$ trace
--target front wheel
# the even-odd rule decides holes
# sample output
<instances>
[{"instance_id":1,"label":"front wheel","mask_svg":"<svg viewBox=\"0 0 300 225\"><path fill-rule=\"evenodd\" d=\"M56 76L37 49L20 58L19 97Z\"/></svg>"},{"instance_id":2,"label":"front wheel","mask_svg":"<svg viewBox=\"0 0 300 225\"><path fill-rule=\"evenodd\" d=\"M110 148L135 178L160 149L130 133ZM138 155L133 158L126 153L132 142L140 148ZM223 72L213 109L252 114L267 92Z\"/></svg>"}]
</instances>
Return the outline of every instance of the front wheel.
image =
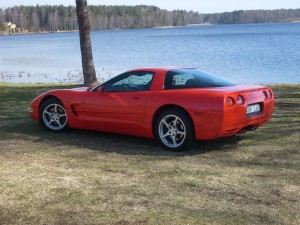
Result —
<instances>
[{"instance_id":1,"label":"front wheel","mask_svg":"<svg viewBox=\"0 0 300 225\"><path fill-rule=\"evenodd\" d=\"M68 120L66 111L62 103L57 99L52 98L47 100L41 105L40 112L40 121L41 123L47 130L55 132L61 132L67 129L68 127L68 123L67 125Z\"/></svg>"},{"instance_id":2,"label":"front wheel","mask_svg":"<svg viewBox=\"0 0 300 225\"><path fill-rule=\"evenodd\" d=\"M155 130L156 136L159 142L168 150L175 151L179 151L184 149L188 145L192 143L194 139L194 133L193 124L191 120L187 114L183 111L175 109L173 110L168 110L161 113L158 118L155 125Z\"/></svg>"}]
</instances>

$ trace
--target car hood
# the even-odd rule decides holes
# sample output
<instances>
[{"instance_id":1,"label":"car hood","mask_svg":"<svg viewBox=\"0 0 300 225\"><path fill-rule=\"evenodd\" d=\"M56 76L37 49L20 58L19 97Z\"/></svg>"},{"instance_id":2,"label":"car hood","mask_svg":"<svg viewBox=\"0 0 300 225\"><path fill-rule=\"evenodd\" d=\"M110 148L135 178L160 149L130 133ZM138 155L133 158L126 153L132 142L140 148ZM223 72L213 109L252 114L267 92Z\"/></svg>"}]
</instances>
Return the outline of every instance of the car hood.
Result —
<instances>
[{"instance_id":1,"label":"car hood","mask_svg":"<svg viewBox=\"0 0 300 225\"><path fill-rule=\"evenodd\" d=\"M69 90L80 91L87 91L92 89L89 87L79 87L77 88L73 88Z\"/></svg>"}]
</instances>

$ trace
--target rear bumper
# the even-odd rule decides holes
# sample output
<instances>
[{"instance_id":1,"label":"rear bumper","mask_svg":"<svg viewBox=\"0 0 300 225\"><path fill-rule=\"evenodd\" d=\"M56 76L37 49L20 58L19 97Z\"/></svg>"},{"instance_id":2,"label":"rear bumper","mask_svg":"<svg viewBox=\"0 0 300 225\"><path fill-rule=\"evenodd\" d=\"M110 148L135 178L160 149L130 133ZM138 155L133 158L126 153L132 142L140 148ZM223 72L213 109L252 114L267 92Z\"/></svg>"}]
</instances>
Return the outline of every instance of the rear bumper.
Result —
<instances>
[{"instance_id":1,"label":"rear bumper","mask_svg":"<svg viewBox=\"0 0 300 225\"><path fill-rule=\"evenodd\" d=\"M251 131L255 130L259 127L264 125L268 123L270 119L270 117L264 117L258 116L258 118L254 119L253 119L250 121L237 124L236 124L232 126L228 126L221 128L220 132L219 133L219 137L225 137L232 136L239 133L243 133L247 131Z\"/></svg>"},{"instance_id":2,"label":"rear bumper","mask_svg":"<svg viewBox=\"0 0 300 225\"><path fill-rule=\"evenodd\" d=\"M219 133L219 137L233 136L234 135L240 133L244 133L245 131L254 130L261 126L262 126L268 123L271 118L272 114L274 110L274 100L270 101L261 103L263 110L261 114L248 118L246 114L246 108L241 106L239 110L238 108L235 113L232 115L233 112L230 112L231 116L225 114L224 116L223 123L220 129Z\"/></svg>"},{"instance_id":3,"label":"rear bumper","mask_svg":"<svg viewBox=\"0 0 300 225\"><path fill-rule=\"evenodd\" d=\"M225 111L217 113L207 113L200 117L194 118L195 129L196 133L196 140L209 140L216 139L222 137L227 137L242 133L246 131L253 130L268 123L272 116L274 108L274 100L272 101L263 102L263 110L261 114L250 117L247 117L246 111L247 105L236 106L229 109Z\"/></svg>"}]
</instances>

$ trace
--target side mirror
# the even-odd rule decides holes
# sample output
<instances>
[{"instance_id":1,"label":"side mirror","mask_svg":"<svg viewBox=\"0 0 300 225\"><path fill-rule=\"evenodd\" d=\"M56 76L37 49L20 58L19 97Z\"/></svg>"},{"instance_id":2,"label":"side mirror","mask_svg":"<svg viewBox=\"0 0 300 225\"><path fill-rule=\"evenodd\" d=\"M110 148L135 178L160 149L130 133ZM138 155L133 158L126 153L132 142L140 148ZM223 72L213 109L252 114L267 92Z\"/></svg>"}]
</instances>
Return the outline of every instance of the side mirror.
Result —
<instances>
[{"instance_id":1,"label":"side mirror","mask_svg":"<svg viewBox=\"0 0 300 225\"><path fill-rule=\"evenodd\" d=\"M97 91L98 93L102 93L105 92L105 86L102 86L98 88Z\"/></svg>"}]
</instances>

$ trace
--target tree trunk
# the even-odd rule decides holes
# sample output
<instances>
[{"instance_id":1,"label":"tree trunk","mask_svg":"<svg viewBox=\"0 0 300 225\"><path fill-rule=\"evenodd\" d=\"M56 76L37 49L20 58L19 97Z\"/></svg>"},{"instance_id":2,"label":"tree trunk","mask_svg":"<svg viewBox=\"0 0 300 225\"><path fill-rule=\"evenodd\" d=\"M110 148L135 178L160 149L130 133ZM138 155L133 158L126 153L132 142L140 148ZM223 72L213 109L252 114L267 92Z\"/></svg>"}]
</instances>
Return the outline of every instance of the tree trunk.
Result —
<instances>
[{"instance_id":1,"label":"tree trunk","mask_svg":"<svg viewBox=\"0 0 300 225\"><path fill-rule=\"evenodd\" d=\"M94 65L92 51L90 33L90 25L89 21L87 4L87 0L76 0L76 8L78 24L79 27L80 43L82 59L82 64L84 80L84 84L87 86L91 87L96 85L97 84L97 80Z\"/></svg>"}]
</instances>

